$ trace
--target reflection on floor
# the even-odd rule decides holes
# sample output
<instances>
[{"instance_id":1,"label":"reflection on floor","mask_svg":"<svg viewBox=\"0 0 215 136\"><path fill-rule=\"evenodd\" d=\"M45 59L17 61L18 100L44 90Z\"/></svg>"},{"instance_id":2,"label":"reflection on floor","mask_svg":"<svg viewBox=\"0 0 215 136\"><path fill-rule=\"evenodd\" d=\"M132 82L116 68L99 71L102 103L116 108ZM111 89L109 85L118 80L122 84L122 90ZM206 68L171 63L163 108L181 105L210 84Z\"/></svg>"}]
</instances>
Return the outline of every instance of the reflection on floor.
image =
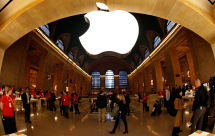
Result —
<instances>
[{"instance_id":1,"label":"reflection on floor","mask_svg":"<svg viewBox=\"0 0 215 136\"><path fill-rule=\"evenodd\" d=\"M99 115L96 113L89 113L83 112L79 115L71 112L69 114L69 120L60 115L59 106L57 112L46 111L46 107L42 107L42 111L37 111L32 109L31 114L31 118L32 124L25 123L24 118L24 112L20 108L16 115L17 130L29 136L50 136L48 135L57 136L66 136L70 135L75 136L93 136L97 135L102 136L107 136L111 134L107 133L113 129L114 123L110 119L109 113L106 114L106 123L98 122L97 116ZM150 116L151 112L132 112L131 116L127 116L128 128L128 135L135 136L139 135L150 136L170 136L172 131L173 126L173 117L168 114L164 107L161 116ZM184 113L184 122L181 128L184 131L179 134L179 136L186 136L190 134L190 130L189 126L192 115L190 108L188 107ZM124 127L123 122L119 131L117 128L115 135L123 135ZM3 135L4 133L2 122L0 124L0 135Z\"/></svg>"}]
</instances>

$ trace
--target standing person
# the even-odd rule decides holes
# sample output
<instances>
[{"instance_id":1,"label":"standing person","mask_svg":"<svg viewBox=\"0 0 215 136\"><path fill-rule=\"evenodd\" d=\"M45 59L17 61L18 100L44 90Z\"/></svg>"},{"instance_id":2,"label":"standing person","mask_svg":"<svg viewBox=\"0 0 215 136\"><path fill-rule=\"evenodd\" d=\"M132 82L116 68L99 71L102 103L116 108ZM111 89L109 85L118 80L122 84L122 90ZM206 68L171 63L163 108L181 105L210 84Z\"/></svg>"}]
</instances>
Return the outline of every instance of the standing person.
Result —
<instances>
[{"instance_id":1,"label":"standing person","mask_svg":"<svg viewBox=\"0 0 215 136\"><path fill-rule=\"evenodd\" d=\"M166 107L169 107L170 95L169 87L166 87Z\"/></svg>"},{"instance_id":2,"label":"standing person","mask_svg":"<svg viewBox=\"0 0 215 136\"><path fill-rule=\"evenodd\" d=\"M163 93L161 89L159 89L158 95L161 96L163 95Z\"/></svg>"},{"instance_id":3,"label":"standing person","mask_svg":"<svg viewBox=\"0 0 215 136\"><path fill-rule=\"evenodd\" d=\"M35 100L36 98L36 87L35 90L34 89L31 93L33 96ZM33 106L33 108L36 108L36 102L32 102Z\"/></svg>"},{"instance_id":4,"label":"standing person","mask_svg":"<svg viewBox=\"0 0 215 136\"><path fill-rule=\"evenodd\" d=\"M4 128L5 133L6 135L9 134L17 132L15 118L14 110L15 106L14 98L13 100L10 96L12 93L12 91L10 87L9 86L5 86L5 91L6 95L2 96L1 101L1 109L3 112L2 121Z\"/></svg>"},{"instance_id":5,"label":"standing person","mask_svg":"<svg viewBox=\"0 0 215 136\"><path fill-rule=\"evenodd\" d=\"M61 115L65 115L63 113L63 106L61 105L62 95L63 97L63 92L60 92L59 100L60 110Z\"/></svg>"},{"instance_id":6,"label":"standing person","mask_svg":"<svg viewBox=\"0 0 215 136\"><path fill-rule=\"evenodd\" d=\"M70 111L73 112L73 107L74 103L73 99L74 97L74 93L72 93L71 96L71 104Z\"/></svg>"},{"instance_id":7,"label":"standing person","mask_svg":"<svg viewBox=\"0 0 215 136\"><path fill-rule=\"evenodd\" d=\"M128 130L126 118L126 104L125 106L126 103L124 95L120 94L119 96L118 94L118 101L116 105L120 106L119 107L119 113L121 113L121 118L124 123L125 129L126 130L122 133L124 134L128 133ZM120 116L118 115L116 119L114 127L112 131L108 133L113 134L114 134L116 129L117 129L119 122Z\"/></svg>"},{"instance_id":8,"label":"standing person","mask_svg":"<svg viewBox=\"0 0 215 136\"><path fill-rule=\"evenodd\" d=\"M112 92L111 90L110 95L111 93L110 97L111 103L110 108L111 106L111 111L112 111L114 103L116 103L116 97L113 90Z\"/></svg>"},{"instance_id":9,"label":"standing person","mask_svg":"<svg viewBox=\"0 0 215 136\"><path fill-rule=\"evenodd\" d=\"M140 93L138 93L138 102L140 103L141 98L142 98Z\"/></svg>"},{"instance_id":10,"label":"standing person","mask_svg":"<svg viewBox=\"0 0 215 136\"><path fill-rule=\"evenodd\" d=\"M54 91L55 90L51 90L50 104L50 111L53 111L53 107L55 112L56 110L55 104L56 98Z\"/></svg>"},{"instance_id":11,"label":"standing person","mask_svg":"<svg viewBox=\"0 0 215 136\"><path fill-rule=\"evenodd\" d=\"M69 102L71 102L70 96L69 96L65 90L63 92L64 96L63 94L61 101L61 105L63 106L63 114L68 120L68 112Z\"/></svg>"},{"instance_id":12,"label":"standing person","mask_svg":"<svg viewBox=\"0 0 215 136\"><path fill-rule=\"evenodd\" d=\"M163 97L164 103L164 107L166 107L166 89L163 89Z\"/></svg>"},{"instance_id":13,"label":"standing person","mask_svg":"<svg viewBox=\"0 0 215 136\"><path fill-rule=\"evenodd\" d=\"M105 96L104 97L104 92L102 91L100 91L100 94L97 98L96 104L97 104L98 109L99 113L98 118L99 122L102 122L100 121L105 122L105 115L107 104L107 100Z\"/></svg>"},{"instance_id":14,"label":"standing person","mask_svg":"<svg viewBox=\"0 0 215 136\"><path fill-rule=\"evenodd\" d=\"M210 106L213 107L214 105L214 88L213 84L209 84L211 85L209 86L210 88L210 92L209 90L210 94Z\"/></svg>"},{"instance_id":15,"label":"standing person","mask_svg":"<svg viewBox=\"0 0 215 136\"><path fill-rule=\"evenodd\" d=\"M145 92L143 98L142 96L143 107L143 111L144 113L144 109L145 107L147 112L148 110L147 101L148 99L148 97Z\"/></svg>"},{"instance_id":16,"label":"standing person","mask_svg":"<svg viewBox=\"0 0 215 136\"><path fill-rule=\"evenodd\" d=\"M73 101L74 105L75 111L75 114L79 113L80 114L78 106L78 97L79 99L78 94L75 93L73 99L74 103Z\"/></svg>"},{"instance_id":17,"label":"standing person","mask_svg":"<svg viewBox=\"0 0 215 136\"><path fill-rule=\"evenodd\" d=\"M183 95L181 96L185 96L185 86L183 84L182 91Z\"/></svg>"},{"instance_id":18,"label":"standing person","mask_svg":"<svg viewBox=\"0 0 215 136\"><path fill-rule=\"evenodd\" d=\"M126 112L129 117L130 114L130 106L129 108L130 104L130 98L128 93L125 93L124 95L126 103Z\"/></svg>"},{"instance_id":19,"label":"standing person","mask_svg":"<svg viewBox=\"0 0 215 136\"><path fill-rule=\"evenodd\" d=\"M200 130L202 129L202 127L204 115L206 111L208 97L207 95L207 91L201 84L201 82L198 78L195 82L195 87L197 90L196 89L195 100L195 111L193 117L192 125L191 129L191 133L195 132L197 130L195 129ZM198 126L196 126L197 124L198 121Z\"/></svg>"},{"instance_id":20,"label":"standing person","mask_svg":"<svg viewBox=\"0 0 215 136\"><path fill-rule=\"evenodd\" d=\"M29 89L27 86L25 89L25 93L22 94L21 99L22 97L23 106L25 110L25 122L27 122L31 123L30 118L30 101L31 97L29 93Z\"/></svg>"},{"instance_id":21,"label":"standing person","mask_svg":"<svg viewBox=\"0 0 215 136\"><path fill-rule=\"evenodd\" d=\"M50 102L51 94L49 89L48 92L46 94L47 107L47 110L50 110Z\"/></svg>"},{"instance_id":22,"label":"standing person","mask_svg":"<svg viewBox=\"0 0 215 136\"><path fill-rule=\"evenodd\" d=\"M183 131L181 130L180 129L181 124L182 126L183 120L183 109L185 109L187 105L186 103L185 106L183 102L182 101L182 94L183 96L182 90L177 89L179 90L175 92L177 93L176 94L174 102L174 106L177 111L177 113L175 117L174 118L173 129L172 136L178 136L178 133L181 132Z\"/></svg>"}]
</instances>

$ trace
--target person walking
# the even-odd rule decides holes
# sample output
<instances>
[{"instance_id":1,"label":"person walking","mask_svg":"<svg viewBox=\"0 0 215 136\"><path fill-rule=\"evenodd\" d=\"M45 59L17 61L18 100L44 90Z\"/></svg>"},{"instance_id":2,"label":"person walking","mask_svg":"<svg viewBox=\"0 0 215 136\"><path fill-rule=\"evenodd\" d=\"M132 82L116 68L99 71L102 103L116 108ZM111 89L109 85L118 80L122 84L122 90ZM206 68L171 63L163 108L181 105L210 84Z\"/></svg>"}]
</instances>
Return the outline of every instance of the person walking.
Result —
<instances>
[{"instance_id":1,"label":"person walking","mask_svg":"<svg viewBox=\"0 0 215 136\"><path fill-rule=\"evenodd\" d=\"M97 104L99 114L98 117L99 122L102 122L100 121L105 122L105 115L107 104L107 100L105 96L104 95L103 91L100 91L100 95L97 97L96 106Z\"/></svg>"},{"instance_id":2,"label":"person walking","mask_svg":"<svg viewBox=\"0 0 215 136\"><path fill-rule=\"evenodd\" d=\"M22 94L21 99L22 97L23 106L25 110L25 122L31 123L30 118L30 101L31 97L29 93L29 89L27 86L25 89L25 93Z\"/></svg>"},{"instance_id":3,"label":"person walking","mask_svg":"<svg viewBox=\"0 0 215 136\"><path fill-rule=\"evenodd\" d=\"M126 107L125 103L126 105L125 96L123 94L119 94L118 97L118 101L116 105L120 106L119 107L119 114L121 114L121 118L124 123L125 129L126 130L122 133L124 134L128 133L128 128L126 118ZM114 134L117 128L119 123L120 115L118 115L116 119L115 124L113 130L108 133L113 134Z\"/></svg>"},{"instance_id":4,"label":"person walking","mask_svg":"<svg viewBox=\"0 0 215 136\"><path fill-rule=\"evenodd\" d=\"M48 92L46 94L46 98L47 106L47 110L50 110L50 102L51 94L49 89Z\"/></svg>"},{"instance_id":5,"label":"person walking","mask_svg":"<svg viewBox=\"0 0 215 136\"><path fill-rule=\"evenodd\" d=\"M124 95L126 103L126 112L129 117L130 114L130 98L128 93L125 93Z\"/></svg>"},{"instance_id":6,"label":"person walking","mask_svg":"<svg viewBox=\"0 0 215 136\"><path fill-rule=\"evenodd\" d=\"M75 110L75 114L78 114L76 113L80 114L78 106L78 97L79 99L78 94L75 93L73 99L74 106Z\"/></svg>"},{"instance_id":7,"label":"person walking","mask_svg":"<svg viewBox=\"0 0 215 136\"><path fill-rule=\"evenodd\" d=\"M50 111L53 111L53 107L55 112L56 110L55 104L56 98L54 91L55 90L51 90L50 104Z\"/></svg>"},{"instance_id":8,"label":"person walking","mask_svg":"<svg viewBox=\"0 0 215 136\"><path fill-rule=\"evenodd\" d=\"M114 104L115 102L116 104L116 97L114 91L111 91L110 94L111 106L110 104L111 110L112 111Z\"/></svg>"},{"instance_id":9,"label":"person walking","mask_svg":"<svg viewBox=\"0 0 215 136\"><path fill-rule=\"evenodd\" d=\"M145 92L144 95L142 98L143 107L143 111L144 113L144 109L145 107L147 112L148 110L147 101L148 99L148 97Z\"/></svg>"},{"instance_id":10,"label":"person walking","mask_svg":"<svg viewBox=\"0 0 215 136\"><path fill-rule=\"evenodd\" d=\"M71 102L70 96L69 96L65 90L63 92L64 96L63 94L61 101L61 106L63 106L63 114L68 120L68 112L69 102Z\"/></svg>"},{"instance_id":11,"label":"person walking","mask_svg":"<svg viewBox=\"0 0 215 136\"><path fill-rule=\"evenodd\" d=\"M182 97L183 93L181 89L178 89L175 94L174 106L177 111L177 113L175 117L174 116L174 120L173 127L172 136L178 136L178 133L181 132L183 131L181 130L180 129L181 124L182 126L183 120L183 110L186 108L187 104L188 103L184 104L182 101Z\"/></svg>"},{"instance_id":12,"label":"person walking","mask_svg":"<svg viewBox=\"0 0 215 136\"><path fill-rule=\"evenodd\" d=\"M207 91L201 84L201 82L198 78L195 82L195 88L197 88L195 96L195 109L194 113L193 118L191 129L191 133L195 132L197 130L195 129L200 130L202 129L202 127L204 115L206 111L207 103L208 100ZM198 126L196 126L197 124L198 122Z\"/></svg>"},{"instance_id":13,"label":"person walking","mask_svg":"<svg viewBox=\"0 0 215 136\"><path fill-rule=\"evenodd\" d=\"M5 86L5 91L6 95L2 96L1 101L1 107L0 107L3 112L2 121L4 128L5 133L6 135L9 134L17 132L15 119L15 115L14 111L15 105L14 98L13 100L10 96L12 93L12 91L10 87L9 86Z\"/></svg>"}]
</instances>

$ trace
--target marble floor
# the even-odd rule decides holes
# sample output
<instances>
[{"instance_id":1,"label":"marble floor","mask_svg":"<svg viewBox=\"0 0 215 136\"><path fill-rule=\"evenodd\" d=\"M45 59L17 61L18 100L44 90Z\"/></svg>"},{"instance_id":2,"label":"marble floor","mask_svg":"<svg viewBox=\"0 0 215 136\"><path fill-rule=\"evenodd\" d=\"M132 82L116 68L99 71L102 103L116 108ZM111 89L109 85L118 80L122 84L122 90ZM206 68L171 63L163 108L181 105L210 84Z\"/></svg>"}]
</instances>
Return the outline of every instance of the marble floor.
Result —
<instances>
[{"instance_id":1,"label":"marble floor","mask_svg":"<svg viewBox=\"0 0 215 136\"><path fill-rule=\"evenodd\" d=\"M32 124L25 123L24 118L24 111L22 111L20 106L16 115L16 122L18 131L22 132L27 135L30 136L66 136L70 135L75 136L93 136L97 135L102 136L107 136L111 134L107 133L113 129L114 124L111 120L108 111L106 114L106 122L98 122L98 113L87 113L82 111L80 115L69 112L69 120L60 115L59 106L57 112L46 111L46 107L42 107L42 111L33 110L32 108L31 114L31 118ZM163 110L162 115L150 117L151 112L137 112L133 111L131 116L127 116L128 128L128 135L135 136L141 135L148 136L170 136L172 131L173 125L173 117L168 114L164 107ZM190 128L188 127L190 124L190 119L192 115L192 111L191 113L188 107L184 113L184 122L180 129L184 130L178 136L186 136L190 134ZM119 131L117 128L115 135L123 135L124 127L123 122ZM0 135L3 135L4 133L2 122L0 122ZM209 130L206 131L210 132Z\"/></svg>"}]
</instances>

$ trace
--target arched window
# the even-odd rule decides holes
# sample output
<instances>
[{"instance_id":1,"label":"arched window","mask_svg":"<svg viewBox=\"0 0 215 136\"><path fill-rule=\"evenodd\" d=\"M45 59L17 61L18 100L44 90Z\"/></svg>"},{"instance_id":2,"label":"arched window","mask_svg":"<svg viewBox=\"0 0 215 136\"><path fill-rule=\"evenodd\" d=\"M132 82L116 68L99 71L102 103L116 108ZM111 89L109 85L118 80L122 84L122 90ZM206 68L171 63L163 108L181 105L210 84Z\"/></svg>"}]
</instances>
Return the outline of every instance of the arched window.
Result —
<instances>
[{"instance_id":1,"label":"arched window","mask_svg":"<svg viewBox=\"0 0 215 136\"><path fill-rule=\"evenodd\" d=\"M82 68L85 72L85 66L83 64Z\"/></svg>"},{"instance_id":2,"label":"arched window","mask_svg":"<svg viewBox=\"0 0 215 136\"><path fill-rule=\"evenodd\" d=\"M140 58L139 56L138 64L140 65L142 62L141 56Z\"/></svg>"},{"instance_id":3,"label":"arched window","mask_svg":"<svg viewBox=\"0 0 215 136\"><path fill-rule=\"evenodd\" d=\"M145 49L145 52L144 57L146 58L149 54L149 50L147 49Z\"/></svg>"},{"instance_id":4,"label":"arched window","mask_svg":"<svg viewBox=\"0 0 215 136\"><path fill-rule=\"evenodd\" d=\"M105 74L105 88L108 89L114 89L114 74L112 70L107 70Z\"/></svg>"},{"instance_id":5,"label":"arched window","mask_svg":"<svg viewBox=\"0 0 215 136\"><path fill-rule=\"evenodd\" d=\"M64 45L62 40L60 39L58 39L56 43L59 48L64 51Z\"/></svg>"},{"instance_id":6,"label":"arched window","mask_svg":"<svg viewBox=\"0 0 215 136\"><path fill-rule=\"evenodd\" d=\"M167 33L173 28L176 23L172 21L168 20L167 19L166 25L166 29Z\"/></svg>"},{"instance_id":7,"label":"arched window","mask_svg":"<svg viewBox=\"0 0 215 136\"><path fill-rule=\"evenodd\" d=\"M119 73L119 88L121 89L128 88L128 82L127 71L123 70L122 69Z\"/></svg>"},{"instance_id":8,"label":"arched window","mask_svg":"<svg viewBox=\"0 0 215 136\"><path fill-rule=\"evenodd\" d=\"M91 80L92 78L91 83L91 88L94 89L100 89L100 72L98 70L94 70L92 73L92 77Z\"/></svg>"},{"instance_id":9,"label":"arched window","mask_svg":"<svg viewBox=\"0 0 215 136\"><path fill-rule=\"evenodd\" d=\"M40 27L46 35L50 37L50 33L49 26L48 24L44 24L46 25L40 26Z\"/></svg>"},{"instance_id":10,"label":"arched window","mask_svg":"<svg viewBox=\"0 0 215 136\"><path fill-rule=\"evenodd\" d=\"M78 58L77 63L77 65L80 66L80 60Z\"/></svg>"},{"instance_id":11,"label":"arched window","mask_svg":"<svg viewBox=\"0 0 215 136\"><path fill-rule=\"evenodd\" d=\"M154 38L154 42L153 47L156 48L158 44L159 44L161 40L159 36L157 36Z\"/></svg>"},{"instance_id":12,"label":"arched window","mask_svg":"<svg viewBox=\"0 0 215 136\"><path fill-rule=\"evenodd\" d=\"M71 59L73 60L74 59L73 52L71 51L69 51L69 54L68 54Z\"/></svg>"}]
</instances>

